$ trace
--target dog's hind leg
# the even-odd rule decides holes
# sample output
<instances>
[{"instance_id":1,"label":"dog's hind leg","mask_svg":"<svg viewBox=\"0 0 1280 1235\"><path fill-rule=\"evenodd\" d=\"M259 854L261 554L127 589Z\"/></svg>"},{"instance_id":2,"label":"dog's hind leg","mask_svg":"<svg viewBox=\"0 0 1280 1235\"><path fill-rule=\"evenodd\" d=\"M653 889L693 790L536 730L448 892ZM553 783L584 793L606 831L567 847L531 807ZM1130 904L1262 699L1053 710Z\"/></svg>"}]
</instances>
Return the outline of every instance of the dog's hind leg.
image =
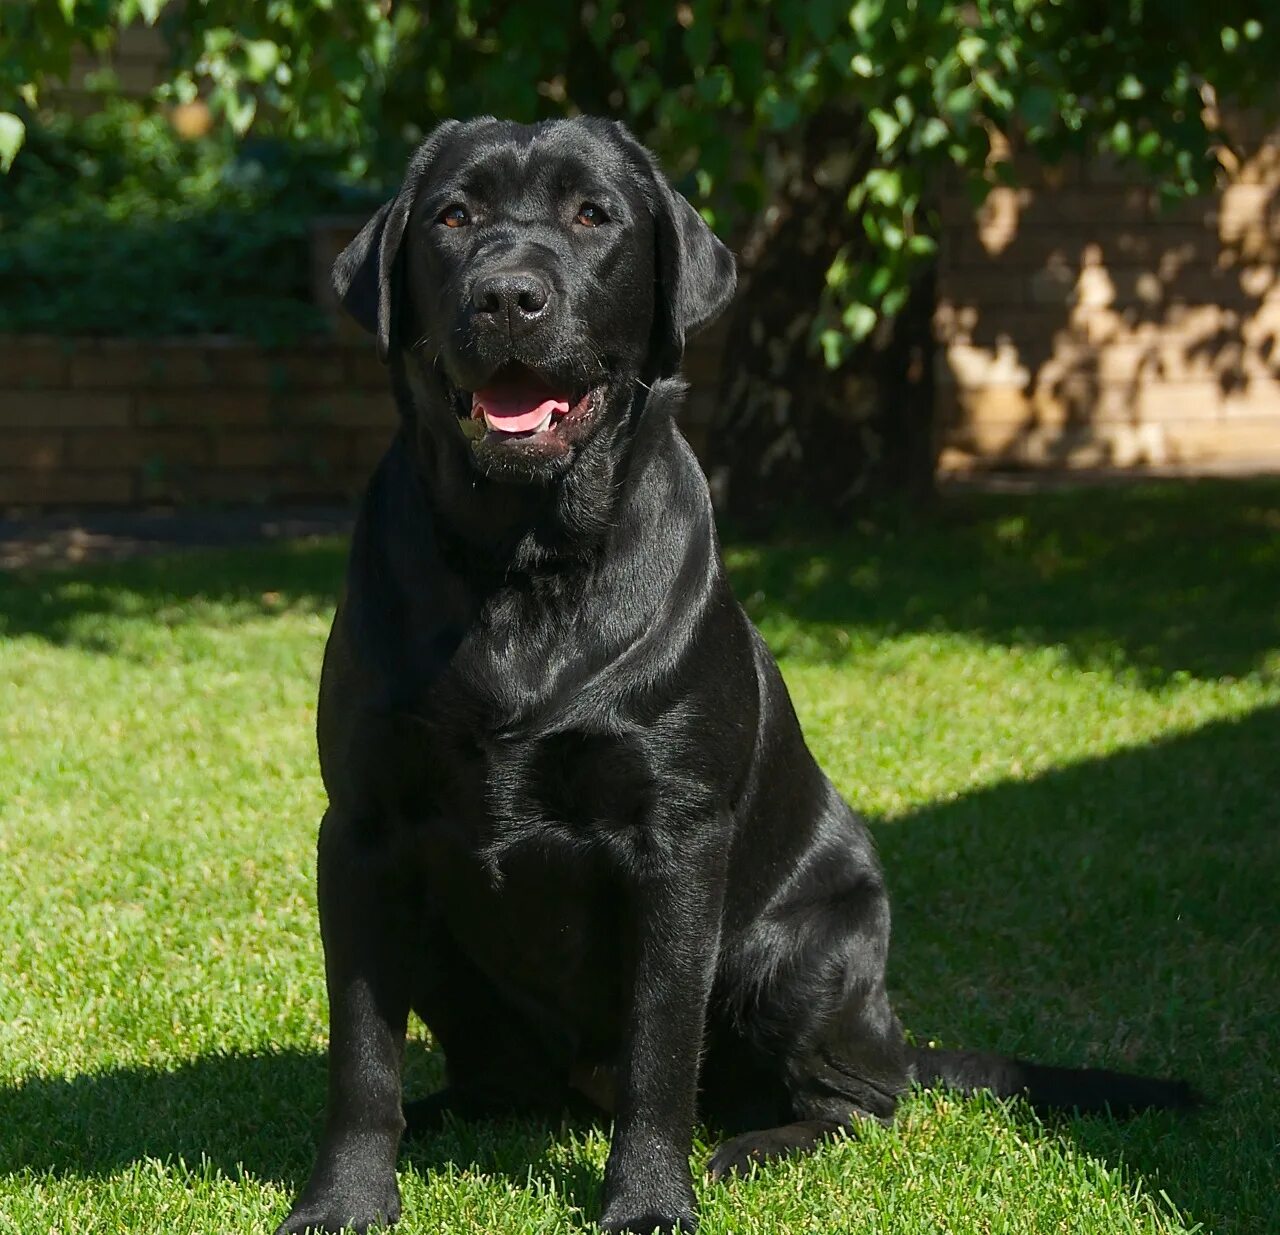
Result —
<instances>
[{"instance_id":1,"label":"dog's hind leg","mask_svg":"<svg viewBox=\"0 0 1280 1235\"><path fill-rule=\"evenodd\" d=\"M900 1030L881 991L875 1008L856 996L823 1029L820 1037L806 1050L790 1055L783 1064L782 1080L788 1092L787 1110L778 1125L751 1130L724 1141L714 1153L707 1167L711 1179L749 1171L751 1166L809 1151L837 1133L854 1131L865 1119L887 1124L893 1117L899 1097L910 1085L911 1071Z\"/></svg>"},{"instance_id":2,"label":"dog's hind leg","mask_svg":"<svg viewBox=\"0 0 1280 1235\"><path fill-rule=\"evenodd\" d=\"M877 870L870 862L832 856L810 868L810 876L784 906L770 914L768 930L744 941L743 953L728 974L731 1009L710 1041L706 1071L707 1117L733 1130L754 1107L777 1122L732 1137L719 1146L707 1170L713 1178L747 1170L758 1163L807 1151L841 1130L854 1130L862 1120L889 1121L912 1078L912 1059L885 990L884 971L889 929L888 904ZM761 1103L748 1093L727 1101L725 1079L732 1074L734 1057L753 1061L742 1073ZM737 1047L724 1051L726 1031L738 1035Z\"/></svg>"}]
</instances>

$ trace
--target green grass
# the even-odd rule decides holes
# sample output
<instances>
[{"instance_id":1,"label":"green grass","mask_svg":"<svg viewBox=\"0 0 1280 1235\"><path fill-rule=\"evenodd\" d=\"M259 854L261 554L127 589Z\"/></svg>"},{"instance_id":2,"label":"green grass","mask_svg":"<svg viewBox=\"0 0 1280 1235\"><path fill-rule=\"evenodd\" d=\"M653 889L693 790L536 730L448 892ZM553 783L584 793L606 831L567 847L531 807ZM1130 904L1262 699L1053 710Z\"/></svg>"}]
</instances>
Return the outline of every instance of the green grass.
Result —
<instances>
[{"instance_id":1,"label":"green grass","mask_svg":"<svg viewBox=\"0 0 1280 1235\"><path fill-rule=\"evenodd\" d=\"M738 1183L701 1188L706 1232L1274 1232L1279 1230L1280 955L1275 904L1280 881L1280 482L949 499L929 523L858 526L843 536L729 550L737 590L777 651L814 749L843 792L872 817L896 899L892 984L905 1020L919 1038L1189 1076L1214 1099L1197 1117L1038 1122L1022 1107L917 1095L896 1124ZM0 1233L268 1231L308 1169L323 1103L325 1010L311 868L321 797L313 753L314 688L343 549L328 543L181 557L0 582ZM461 1125L409 1152L401 1170L406 1232L577 1231L594 1214L607 1141L593 1130ZM440 1067L419 1027L408 1070L414 1089L435 1084Z\"/></svg>"}]
</instances>

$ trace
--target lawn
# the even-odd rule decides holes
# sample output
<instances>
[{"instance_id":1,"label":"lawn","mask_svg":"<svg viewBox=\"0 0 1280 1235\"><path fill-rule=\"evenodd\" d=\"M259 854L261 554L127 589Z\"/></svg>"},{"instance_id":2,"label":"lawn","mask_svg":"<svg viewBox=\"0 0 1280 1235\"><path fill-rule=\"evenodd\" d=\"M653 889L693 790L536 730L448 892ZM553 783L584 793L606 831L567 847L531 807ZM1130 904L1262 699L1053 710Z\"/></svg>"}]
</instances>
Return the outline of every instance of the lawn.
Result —
<instances>
[{"instance_id":1,"label":"lawn","mask_svg":"<svg viewBox=\"0 0 1280 1235\"><path fill-rule=\"evenodd\" d=\"M1188 1076L1212 1099L1198 1116L1039 1122L1020 1106L917 1094L896 1124L734 1184L701 1187L705 1233L1213 1232L1264 1235L1280 1230L1280 942L1280 483L1148 486L1032 496L950 496L930 520L865 522L840 535L729 547L736 589L778 653L812 746L843 792L871 817L897 899L891 981L905 1021L921 1039ZM0 581L0 1233L269 1231L309 1167L323 1103L326 1018L312 879L314 834L322 803L313 750L314 686L344 551L327 542L167 558ZM404 1233L580 1231L595 1212L607 1140L599 1130L457 1125L404 1156ZM440 1064L418 1026L407 1072L416 1091L436 1083Z\"/></svg>"}]
</instances>

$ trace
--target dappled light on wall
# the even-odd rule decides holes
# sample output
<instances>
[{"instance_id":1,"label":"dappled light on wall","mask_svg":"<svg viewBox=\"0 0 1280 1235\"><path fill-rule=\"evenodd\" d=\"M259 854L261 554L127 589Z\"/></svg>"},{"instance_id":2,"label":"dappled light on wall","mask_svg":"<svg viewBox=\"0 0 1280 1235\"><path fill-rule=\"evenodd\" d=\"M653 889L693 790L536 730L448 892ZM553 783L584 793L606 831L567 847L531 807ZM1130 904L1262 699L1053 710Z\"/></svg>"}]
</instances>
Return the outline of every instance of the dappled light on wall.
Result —
<instances>
[{"instance_id":1,"label":"dappled light on wall","mask_svg":"<svg viewBox=\"0 0 1280 1235\"><path fill-rule=\"evenodd\" d=\"M1280 287L1280 135L1254 128L1240 143L1250 154L1230 167L1221 193L1162 211L1153 194L1102 161L1024 173L1023 187L994 190L975 219L959 194L946 196L937 313L940 447L944 473L1000 467L1252 471L1280 465Z\"/></svg>"}]
</instances>

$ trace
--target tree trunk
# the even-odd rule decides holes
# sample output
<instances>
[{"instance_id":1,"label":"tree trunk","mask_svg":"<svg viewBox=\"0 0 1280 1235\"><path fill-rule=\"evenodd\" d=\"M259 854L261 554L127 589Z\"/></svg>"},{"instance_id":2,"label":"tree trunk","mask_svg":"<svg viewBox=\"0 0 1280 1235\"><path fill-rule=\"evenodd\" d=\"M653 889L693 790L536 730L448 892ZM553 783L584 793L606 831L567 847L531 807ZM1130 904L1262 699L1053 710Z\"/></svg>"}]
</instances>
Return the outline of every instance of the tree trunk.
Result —
<instances>
[{"instance_id":1,"label":"tree trunk","mask_svg":"<svg viewBox=\"0 0 1280 1235\"><path fill-rule=\"evenodd\" d=\"M715 418L708 443L708 469L718 508L734 522L763 529L779 511L802 509L838 515L867 497L901 493L919 504L933 493L933 276L922 277L897 319L881 325L841 368L832 372L810 345L811 329L830 264L840 246L861 235L859 220L846 209L849 189L864 170L856 150L857 121L828 112L813 120L781 183L762 233L743 246L743 284L728 325Z\"/></svg>"}]
</instances>

